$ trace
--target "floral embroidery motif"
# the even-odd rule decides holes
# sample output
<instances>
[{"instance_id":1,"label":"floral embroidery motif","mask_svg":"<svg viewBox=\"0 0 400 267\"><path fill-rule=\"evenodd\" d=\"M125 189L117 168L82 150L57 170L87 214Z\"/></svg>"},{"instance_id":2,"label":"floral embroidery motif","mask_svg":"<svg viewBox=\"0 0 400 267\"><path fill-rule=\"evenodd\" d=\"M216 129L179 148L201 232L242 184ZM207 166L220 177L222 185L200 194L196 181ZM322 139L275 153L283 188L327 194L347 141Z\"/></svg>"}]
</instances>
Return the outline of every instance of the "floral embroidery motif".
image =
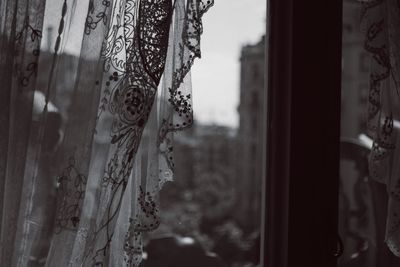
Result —
<instances>
[{"instance_id":1,"label":"floral embroidery motif","mask_svg":"<svg viewBox=\"0 0 400 267\"><path fill-rule=\"evenodd\" d=\"M102 4L105 8L100 12L98 12L95 16L94 13L95 9L94 4L94 0L91 0L89 3L88 14L86 18L85 27L85 34L89 35L93 29L94 30L95 30L99 22L103 22L104 25L108 24L107 23L107 17L106 13L108 7L109 8L111 4L109 0L102 0Z\"/></svg>"},{"instance_id":2,"label":"floral embroidery motif","mask_svg":"<svg viewBox=\"0 0 400 267\"><path fill-rule=\"evenodd\" d=\"M140 213L136 215L135 219L130 219L129 221L130 225L125 237L124 254L125 252L124 259L125 263L129 266L136 266L140 263L142 256L142 250L141 233L151 231L157 228L160 224L159 211L156 203L153 198L149 192L145 193L141 187L139 187L140 192L139 194L138 201L141 211Z\"/></svg>"},{"instance_id":3,"label":"floral embroidery motif","mask_svg":"<svg viewBox=\"0 0 400 267\"><path fill-rule=\"evenodd\" d=\"M159 132L159 141L160 153L163 154L170 169L174 169L172 144L172 140L168 135L173 132L185 129L191 126L193 122L193 112L191 104L191 95L183 93L180 89L180 87L194 62L195 58L200 58L200 36L202 32L202 16L213 4L215 2L210 0L206 1L201 1L189 0L186 7L187 9L185 20L186 21L182 35L183 35L182 42L178 44L177 52L179 64L173 72L172 83L168 89L169 93L169 97L168 101L171 105L173 109L173 113L171 117L163 120Z\"/></svg>"},{"instance_id":4,"label":"floral embroidery motif","mask_svg":"<svg viewBox=\"0 0 400 267\"><path fill-rule=\"evenodd\" d=\"M115 69L106 86L111 86L111 91L103 95L103 104L102 111L107 109L114 118L111 130L111 144L116 147L113 158L109 161L103 180L103 192L112 196L107 205L107 211L95 233L93 240L95 242L96 236L103 232L107 233L107 237L103 247L95 251L95 255L92 260L93 265L102 264L104 257L108 251L116 219L132 168L143 130L150 114L157 90L158 83L163 72L167 50L169 28L172 9L169 0L148 1L140 1L139 6L127 2L130 8L138 8L139 17L133 31L137 33L132 40L117 36L121 28L120 24L111 29L109 36L114 36L125 44L127 58L123 68L117 69L123 65L116 63L119 56L117 50L110 49L111 53L104 52L109 56L104 62L108 64L105 70ZM139 201L143 216L138 217L132 222L133 232L129 237L138 237L139 232L153 229L158 226L159 221L155 212L156 208L150 196L141 191L141 197ZM135 261L132 257L137 254L139 245L135 244L132 252L127 252L130 256L131 261ZM124 33L127 34L131 33L131 26L125 24ZM102 47L107 50L107 44L115 44L115 41L108 41ZM131 16L126 15L125 22L131 22ZM117 83L112 87L111 82ZM157 32L157 36L154 36L153 32Z\"/></svg>"},{"instance_id":5,"label":"floral embroidery motif","mask_svg":"<svg viewBox=\"0 0 400 267\"><path fill-rule=\"evenodd\" d=\"M36 77L38 69L38 60L40 53L40 48L39 50L40 43L42 36L42 31L38 29L34 29L29 22L30 17L26 15L23 28L16 34L15 38L15 42L17 46L17 51L24 49L21 44L24 42L24 38L29 38L31 43L35 44L36 48L32 50L33 60L23 67L17 65L15 69L20 83L23 87L27 87L30 83L32 77Z\"/></svg>"},{"instance_id":6,"label":"floral embroidery motif","mask_svg":"<svg viewBox=\"0 0 400 267\"><path fill-rule=\"evenodd\" d=\"M368 129L373 137L373 143L369 161L370 177L376 180L386 184L387 190L389 194L388 203L388 211L386 235L385 239L389 248L396 256L400 256L400 226L399 209L400 189L398 181L396 181L398 172L397 163L393 161L397 156L396 140L399 131L394 129L394 119L398 119L398 102L400 79L399 74L399 49L398 42L400 34L398 30L398 25L400 22L398 4L393 1L373 0L371 1L362 1L362 26L364 27L365 39L364 46L365 50L369 52L372 58L371 62L370 83L368 103L367 124Z\"/></svg>"},{"instance_id":7,"label":"floral embroidery motif","mask_svg":"<svg viewBox=\"0 0 400 267\"><path fill-rule=\"evenodd\" d=\"M80 220L81 210L83 200L87 181L87 177L79 172L73 157L69 158L69 164L64 170L61 176L57 179L59 195L58 193L58 206L55 224L55 232L58 233L63 229L76 229L78 226Z\"/></svg>"},{"instance_id":8,"label":"floral embroidery motif","mask_svg":"<svg viewBox=\"0 0 400 267\"><path fill-rule=\"evenodd\" d=\"M87 237L86 248L83 258L84 265L90 262L92 266L106 266L110 248L123 198L135 163L135 158L145 126L147 122L155 100L158 86L166 64L173 7L170 0L130 0L118 1L112 6L110 1L103 1L95 7L95 2L91 0L85 26L85 34L90 34L102 21L108 31L102 45L101 56L103 63L104 78L94 83L101 91L97 120L101 120L104 114L110 115L112 121L110 131L110 156L106 165L99 190L99 210L92 228ZM174 109L172 116L180 117L179 121L173 123L171 118L163 118L157 142L160 147L166 144L166 150L162 152L168 160L168 164L173 165L170 133L190 126L194 120L190 93L185 93L180 87L195 58L200 56L201 16L214 2L189 0L187 3L183 27L178 29L178 44L173 47L173 69L170 77L172 81L167 90L169 94L165 102ZM141 260L142 246L142 233L156 229L160 223L158 206L156 201L158 189L143 183L138 188L137 204L131 217L125 237L124 250L124 261L127 266L138 266ZM74 167L68 167L66 173L75 172L78 186L75 191L79 201L83 200L83 192L80 186L86 186L86 177L82 177ZM74 213L75 223L71 219L65 224L65 218L60 228L67 228L79 223L80 208ZM69 175L62 175L61 181L73 182ZM77 203L74 207L81 207Z\"/></svg>"}]
</instances>

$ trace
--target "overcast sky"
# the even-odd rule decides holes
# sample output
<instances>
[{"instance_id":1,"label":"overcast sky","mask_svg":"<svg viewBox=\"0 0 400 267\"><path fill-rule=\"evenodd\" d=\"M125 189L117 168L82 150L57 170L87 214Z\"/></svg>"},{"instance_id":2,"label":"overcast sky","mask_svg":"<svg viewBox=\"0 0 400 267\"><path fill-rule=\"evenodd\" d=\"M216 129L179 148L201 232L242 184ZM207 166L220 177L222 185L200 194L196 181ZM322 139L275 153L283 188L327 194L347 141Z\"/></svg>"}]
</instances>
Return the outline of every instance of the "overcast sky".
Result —
<instances>
[{"instance_id":1,"label":"overcast sky","mask_svg":"<svg viewBox=\"0 0 400 267\"><path fill-rule=\"evenodd\" d=\"M199 122L208 123L213 123L236 127L238 126L238 120L237 107L239 103L239 75L240 67L239 62L241 47L247 44L253 44L257 43L265 32L266 22L266 0L215 0L214 6L204 15L203 20L204 30L201 42L202 58L196 61L192 69L193 96L195 116Z\"/></svg>"},{"instance_id":2,"label":"overcast sky","mask_svg":"<svg viewBox=\"0 0 400 267\"><path fill-rule=\"evenodd\" d=\"M203 20L204 30L201 42L202 58L195 61L192 71L193 95L195 118L202 123L212 123L235 127L238 127L238 120L237 107L239 103L239 73L240 67L239 62L241 47L247 44L256 44L265 32L266 22L266 0L215 0L214 6L204 15ZM53 25L55 36L63 0L47 0L52 3L46 7L46 18L51 18L45 22L44 29ZM87 9L87 1L78 1L77 16L83 20ZM75 28L72 24L70 35L81 36L82 32L77 32L79 27L83 31L80 19L75 19ZM74 49L74 39L70 37L65 50ZM43 42L42 46L47 47L47 43Z\"/></svg>"}]
</instances>

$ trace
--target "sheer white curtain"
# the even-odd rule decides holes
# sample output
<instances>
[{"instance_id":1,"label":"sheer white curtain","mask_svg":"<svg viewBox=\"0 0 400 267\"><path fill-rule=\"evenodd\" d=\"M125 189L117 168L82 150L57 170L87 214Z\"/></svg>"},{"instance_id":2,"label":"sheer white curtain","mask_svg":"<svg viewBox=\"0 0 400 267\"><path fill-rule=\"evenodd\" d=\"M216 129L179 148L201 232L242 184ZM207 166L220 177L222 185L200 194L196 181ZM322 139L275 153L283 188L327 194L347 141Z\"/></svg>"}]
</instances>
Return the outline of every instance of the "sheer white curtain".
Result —
<instances>
[{"instance_id":1,"label":"sheer white curtain","mask_svg":"<svg viewBox=\"0 0 400 267\"><path fill-rule=\"evenodd\" d=\"M159 226L159 192L164 182L172 180L173 166L173 132L189 127L193 121L190 70L195 58L200 56L200 36L202 32L202 16L214 2L205 0L86 0L88 9L82 36L73 31L71 26L77 19L82 0L64 0L57 14L44 14L46 2L42 0L7 0L0 3L1 50L0 55L2 91L2 125L0 146L4 152L0 157L2 219L1 230L1 266L139 266L142 255L142 234ZM57 38L52 53L40 51L43 21L48 16L58 16ZM79 55L64 54L64 48L71 39L82 39Z\"/></svg>"},{"instance_id":2,"label":"sheer white curtain","mask_svg":"<svg viewBox=\"0 0 400 267\"><path fill-rule=\"evenodd\" d=\"M377 181L386 184L387 192L389 197L388 204L388 215L386 225L386 236L385 240L389 248L395 255L400 257L400 129L395 122L400 120L400 2L396 0L364 0L359 2L363 4L362 25L365 35L364 47L371 55L370 83L368 113L368 128L374 140L369 160L370 176Z\"/></svg>"}]
</instances>

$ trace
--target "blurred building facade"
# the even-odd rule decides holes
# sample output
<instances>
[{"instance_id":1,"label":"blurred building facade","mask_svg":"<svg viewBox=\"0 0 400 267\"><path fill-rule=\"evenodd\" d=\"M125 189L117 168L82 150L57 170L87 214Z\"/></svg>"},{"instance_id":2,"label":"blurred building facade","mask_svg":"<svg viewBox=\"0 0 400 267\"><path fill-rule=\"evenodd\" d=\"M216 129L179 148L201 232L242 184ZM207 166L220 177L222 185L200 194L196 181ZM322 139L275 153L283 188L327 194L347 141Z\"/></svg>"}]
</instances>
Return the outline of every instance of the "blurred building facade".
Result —
<instances>
[{"instance_id":1,"label":"blurred building facade","mask_svg":"<svg viewBox=\"0 0 400 267\"><path fill-rule=\"evenodd\" d=\"M204 219L208 221L212 221L217 224L228 216L231 212L233 197L234 177L236 161L235 163L236 145L235 130L228 127L216 125L203 125L195 124L191 129L176 134L175 139L174 158L176 168L174 172L175 179L174 186L179 188L184 191L192 192L196 202L200 203Z\"/></svg>"},{"instance_id":2,"label":"blurred building facade","mask_svg":"<svg viewBox=\"0 0 400 267\"><path fill-rule=\"evenodd\" d=\"M360 26L361 6L358 1L350 0L343 1L343 24L342 47L342 79L341 102L341 137L357 137L361 132L365 132L366 128L366 114L368 97L369 77L369 69L370 55L363 49L364 37Z\"/></svg>"},{"instance_id":3,"label":"blurred building facade","mask_svg":"<svg viewBox=\"0 0 400 267\"><path fill-rule=\"evenodd\" d=\"M239 116L239 127L237 137L237 141L238 145L236 155L236 164L235 186L236 190L235 218L244 229L251 231L259 228L261 219L261 193L263 174L263 165L265 165L263 155L265 147L264 141L265 137L264 129L266 121L265 111L266 85L266 57L265 36L263 36L259 42L253 45L247 45L242 48L240 60L241 67L240 72L240 103L238 108Z\"/></svg>"},{"instance_id":4,"label":"blurred building facade","mask_svg":"<svg viewBox=\"0 0 400 267\"><path fill-rule=\"evenodd\" d=\"M236 146L234 136L234 130L228 127L213 125L197 127L197 135L200 142L196 153L197 163L195 171L196 175L196 192L201 203L203 203L203 214L205 221L211 224L217 224L231 216L235 196L233 191L235 186L233 178L235 171L234 167L237 163L235 158Z\"/></svg>"}]
</instances>

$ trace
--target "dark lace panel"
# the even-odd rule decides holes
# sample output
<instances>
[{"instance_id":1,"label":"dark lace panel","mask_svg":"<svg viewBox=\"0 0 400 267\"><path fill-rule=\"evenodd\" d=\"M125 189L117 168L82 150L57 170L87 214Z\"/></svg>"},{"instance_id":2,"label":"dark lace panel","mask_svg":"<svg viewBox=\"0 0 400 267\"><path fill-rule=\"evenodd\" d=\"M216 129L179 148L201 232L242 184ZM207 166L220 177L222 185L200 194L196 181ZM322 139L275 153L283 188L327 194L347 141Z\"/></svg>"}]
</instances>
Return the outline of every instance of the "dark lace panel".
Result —
<instances>
[{"instance_id":1,"label":"dark lace panel","mask_svg":"<svg viewBox=\"0 0 400 267\"><path fill-rule=\"evenodd\" d=\"M148 0L146 1L140 1L139 12L139 24L138 31L139 45L140 53L144 68L148 72L149 76L153 78L154 82L158 85L162 74L164 70L166 54L167 54L169 30L171 19L172 8L170 0Z\"/></svg>"}]
</instances>

